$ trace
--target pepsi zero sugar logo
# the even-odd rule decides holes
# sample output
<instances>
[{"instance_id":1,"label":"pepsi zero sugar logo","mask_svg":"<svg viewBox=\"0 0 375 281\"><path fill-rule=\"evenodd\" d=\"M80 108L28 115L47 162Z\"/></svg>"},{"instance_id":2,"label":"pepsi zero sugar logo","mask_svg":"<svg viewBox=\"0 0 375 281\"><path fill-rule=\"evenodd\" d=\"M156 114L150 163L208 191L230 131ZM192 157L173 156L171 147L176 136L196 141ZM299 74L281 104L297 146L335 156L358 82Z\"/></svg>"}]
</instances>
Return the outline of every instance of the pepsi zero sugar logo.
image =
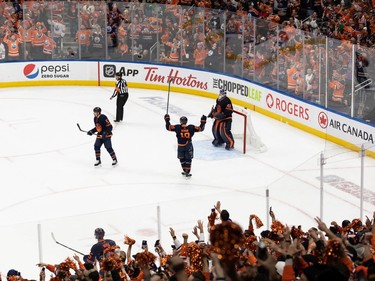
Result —
<instances>
[{"instance_id":1,"label":"pepsi zero sugar logo","mask_svg":"<svg viewBox=\"0 0 375 281\"><path fill-rule=\"evenodd\" d=\"M122 67L117 70L115 65L111 64L106 64L104 65L103 66L103 76L106 77L115 77L115 73L119 72L123 75L121 76L133 76L133 77L140 73L138 69L127 69L124 67Z\"/></svg>"},{"instance_id":2,"label":"pepsi zero sugar logo","mask_svg":"<svg viewBox=\"0 0 375 281\"><path fill-rule=\"evenodd\" d=\"M70 68L69 64L46 65L41 65L43 66L38 67L34 64L29 64L24 67L23 72L25 77L29 79L34 79L38 77L40 73L40 77L39 78L43 79L60 78L69 78Z\"/></svg>"},{"instance_id":3,"label":"pepsi zero sugar logo","mask_svg":"<svg viewBox=\"0 0 375 281\"><path fill-rule=\"evenodd\" d=\"M34 64L28 64L24 67L23 72L24 76L29 79L33 79L36 78L39 74L39 68Z\"/></svg>"}]
</instances>

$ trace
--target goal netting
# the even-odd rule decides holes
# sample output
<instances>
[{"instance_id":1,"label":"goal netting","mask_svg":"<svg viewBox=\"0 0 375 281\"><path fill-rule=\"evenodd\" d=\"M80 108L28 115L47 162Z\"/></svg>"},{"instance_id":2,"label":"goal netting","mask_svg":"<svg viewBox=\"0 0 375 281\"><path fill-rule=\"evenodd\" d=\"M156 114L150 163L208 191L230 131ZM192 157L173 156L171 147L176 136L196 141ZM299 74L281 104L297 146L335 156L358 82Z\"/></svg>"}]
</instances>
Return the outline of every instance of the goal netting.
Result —
<instances>
[{"instance_id":1,"label":"goal netting","mask_svg":"<svg viewBox=\"0 0 375 281\"><path fill-rule=\"evenodd\" d=\"M255 131L249 110L245 108L241 108L235 106L233 111L232 132L235 142L235 146L237 149L241 149L244 154L250 151L261 153L267 151L267 148Z\"/></svg>"}]
</instances>

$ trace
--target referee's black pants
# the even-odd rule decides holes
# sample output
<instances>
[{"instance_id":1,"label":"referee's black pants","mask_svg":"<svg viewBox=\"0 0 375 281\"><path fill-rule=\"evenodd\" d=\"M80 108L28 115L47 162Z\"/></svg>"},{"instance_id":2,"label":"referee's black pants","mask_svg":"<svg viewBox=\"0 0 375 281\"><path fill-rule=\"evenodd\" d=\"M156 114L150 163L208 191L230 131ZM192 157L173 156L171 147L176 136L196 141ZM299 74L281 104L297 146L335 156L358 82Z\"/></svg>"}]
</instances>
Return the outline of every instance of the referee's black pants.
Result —
<instances>
[{"instance_id":1,"label":"referee's black pants","mask_svg":"<svg viewBox=\"0 0 375 281\"><path fill-rule=\"evenodd\" d=\"M116 103L117 108L116 109L116 119L117 121L121 121L123 120L124 110L124 106L126 103L128 99L128 93L124 95L118 95Z\"/></svg>"}]
</instances>

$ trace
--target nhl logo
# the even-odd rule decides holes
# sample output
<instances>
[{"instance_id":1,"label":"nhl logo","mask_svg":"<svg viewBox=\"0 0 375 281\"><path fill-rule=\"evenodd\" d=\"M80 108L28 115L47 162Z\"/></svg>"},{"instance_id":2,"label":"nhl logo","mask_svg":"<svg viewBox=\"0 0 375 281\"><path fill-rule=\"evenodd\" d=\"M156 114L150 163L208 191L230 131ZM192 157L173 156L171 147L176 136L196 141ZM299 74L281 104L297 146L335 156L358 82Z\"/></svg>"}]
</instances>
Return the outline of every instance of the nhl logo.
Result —
<instances>
[{"instance_id":1,"label":"nhl logo","mask_svg":"<svg viewBox=\"0 0 375 281\"><path fill-rule=\"evenodd\" d=\"M104 65L103 68L103 73L104 77L115 77L116 70L116 66L114 65Z\"/></svg>"}]
</instances>

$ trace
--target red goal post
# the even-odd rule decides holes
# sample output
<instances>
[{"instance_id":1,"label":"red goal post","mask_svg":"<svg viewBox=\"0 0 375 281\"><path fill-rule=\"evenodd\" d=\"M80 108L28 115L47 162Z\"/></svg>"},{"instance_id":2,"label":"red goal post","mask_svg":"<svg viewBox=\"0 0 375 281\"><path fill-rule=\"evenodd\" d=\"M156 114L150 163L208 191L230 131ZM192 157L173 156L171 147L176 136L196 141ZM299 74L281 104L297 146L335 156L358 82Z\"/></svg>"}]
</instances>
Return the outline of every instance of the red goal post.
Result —
<instances>
[{"instance_id":1,"label":"red goal post","mask_svg":"<svg viewBox=\"0 0 375 281\"><path fill-rule=\"evenodd\" d=\"M235 141L235 145L241 142L242 151L245 155L250 149L255 152L266 152L267 148L255 131L254 127L251 120L249 110L246 108L234 107L233 111L232 120L232 134Z\"/></svg>"},{"instance_id":2,"label":"red goal post","mask_svg":"<svg viewBox=\"0 0 375 281\"><path fill-rule=\"evenodd\" d=\"M247 121L247 114L234 109L233 112L235 114L239 115L238 117L242 116L243 120L240 124L243 124L239 127L242 128L242 132L241 134L241 131L237 132L237 129L233 130L237 126L233 126L234 122L238 122L237 121L236 115L232 116L232 134L234 138L235 139L239 139L239 138L241 135L242 134L242 140L243 138L242 145L242 150L243 154L246 154L246 147L247 131L246 127Z\"/></svg>"}]
</instances>

